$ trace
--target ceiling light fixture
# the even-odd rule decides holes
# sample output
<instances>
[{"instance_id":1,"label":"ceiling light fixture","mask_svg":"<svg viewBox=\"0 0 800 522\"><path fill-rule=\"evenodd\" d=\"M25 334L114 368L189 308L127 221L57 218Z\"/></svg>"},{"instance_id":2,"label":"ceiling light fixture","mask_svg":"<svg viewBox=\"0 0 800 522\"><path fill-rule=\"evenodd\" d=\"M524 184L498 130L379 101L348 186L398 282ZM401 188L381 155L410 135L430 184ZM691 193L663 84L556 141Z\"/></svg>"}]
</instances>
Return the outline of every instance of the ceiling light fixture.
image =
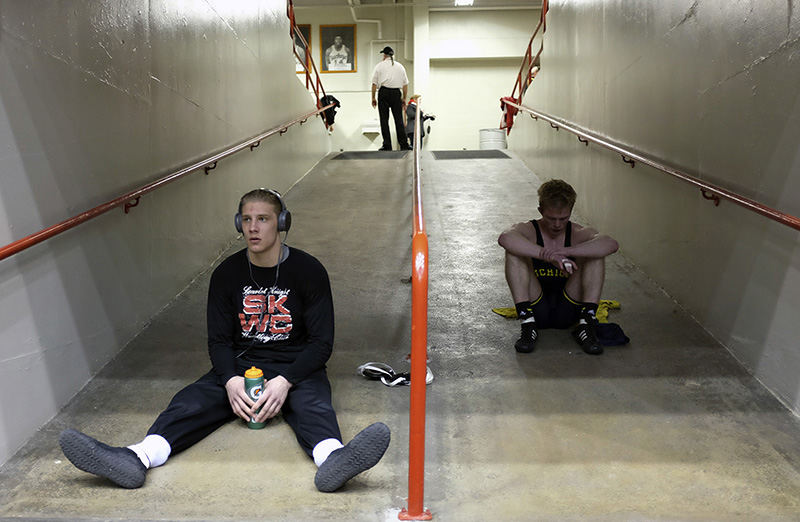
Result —
<instances>
[{"instance_id":1,"label":"ceiling light fixture","mask_svg":"<svg viewBox=\"0 0 800 522\"><path fill-rule=\"evenodd\" d=\"M473 0L455 0L455 6L472 6L473 4Z\"/></svg>"}]
</instances>

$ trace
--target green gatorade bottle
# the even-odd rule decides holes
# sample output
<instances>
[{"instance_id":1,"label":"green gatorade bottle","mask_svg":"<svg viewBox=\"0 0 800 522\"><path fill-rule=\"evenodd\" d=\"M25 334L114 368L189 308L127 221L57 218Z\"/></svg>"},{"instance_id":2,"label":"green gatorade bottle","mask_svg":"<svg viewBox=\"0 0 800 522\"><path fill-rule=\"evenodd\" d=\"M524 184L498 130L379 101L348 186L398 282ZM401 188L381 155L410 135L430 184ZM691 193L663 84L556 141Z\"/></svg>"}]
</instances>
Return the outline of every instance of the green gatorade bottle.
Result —
<instances>
[{"instance_id":1,"label":"green gatorade bottle","mask_svg":"<svg viewBox=\"0 0 800 522\"><path fill-rule=\"evenodd\" d=\"M261 394L264 386L264 378L262 370L253 366L245 372L245 390L247 394L252 400L256 401ZM252 416L246 425L252 429L259 429L264 428L266 422L255 422Z\"/></svg>"}]
</instances>

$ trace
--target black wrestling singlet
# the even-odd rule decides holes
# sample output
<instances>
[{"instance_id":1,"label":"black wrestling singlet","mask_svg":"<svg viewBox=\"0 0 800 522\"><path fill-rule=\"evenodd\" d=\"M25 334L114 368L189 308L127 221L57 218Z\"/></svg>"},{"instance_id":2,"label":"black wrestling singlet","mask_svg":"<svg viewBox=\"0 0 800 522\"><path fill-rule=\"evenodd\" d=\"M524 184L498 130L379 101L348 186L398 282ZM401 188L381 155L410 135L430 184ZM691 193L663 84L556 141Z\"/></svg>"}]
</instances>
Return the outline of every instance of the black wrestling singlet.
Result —
<instances>
[{"instance_id":1,"label":"black wrestling singlet","mask_svg":"<svg viewBox=\"0 0 800 522\"><path fill-rule=\"evenodd\" d=\"M536 258L532 258L533 267L534 273L539 281L544 294L555 294L560 295L564 288L569 275L548 262ZM538 224L536 220L531 220L536 232L536 240L538 245L542 247L544 246L543 238ZM564 244L565 248L571 246L571 235L572 223L568 222L566 227Z\"/></svg>"}]
</instances>

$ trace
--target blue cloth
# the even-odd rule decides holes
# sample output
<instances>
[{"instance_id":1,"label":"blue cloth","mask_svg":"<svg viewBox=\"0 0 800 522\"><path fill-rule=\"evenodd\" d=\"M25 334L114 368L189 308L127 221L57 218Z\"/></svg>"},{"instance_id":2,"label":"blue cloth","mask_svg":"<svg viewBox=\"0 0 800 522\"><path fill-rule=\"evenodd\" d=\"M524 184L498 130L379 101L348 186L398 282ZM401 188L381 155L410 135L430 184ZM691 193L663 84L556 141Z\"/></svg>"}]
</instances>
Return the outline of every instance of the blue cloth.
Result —
<instances>
[{"instance_id":1,"label":"blue cloth","mask_svg":"<svg viewBox=\"0 0 800 522\"><path fill-rule=\"evenodd\" d=\"M616 346L628 344L630 340L626 335L619 324L608 322L610 323L598 323L596 327L596 332L598 340L603 346Z\"/></svg>"}]
</instances>

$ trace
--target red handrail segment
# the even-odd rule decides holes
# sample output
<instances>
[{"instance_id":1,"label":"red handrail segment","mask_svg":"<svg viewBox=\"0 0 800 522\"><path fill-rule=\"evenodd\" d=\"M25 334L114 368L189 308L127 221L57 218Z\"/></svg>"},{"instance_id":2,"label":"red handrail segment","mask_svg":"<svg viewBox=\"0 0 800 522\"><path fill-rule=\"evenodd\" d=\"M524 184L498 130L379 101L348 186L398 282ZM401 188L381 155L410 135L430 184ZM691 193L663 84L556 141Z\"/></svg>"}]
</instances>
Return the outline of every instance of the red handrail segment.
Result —
<instances>
[{"instance_id":1,"label":"red handrail segment","mask_svg":"<svg viewBox=\"0 0 800 522\"><path fill-rule=\"evenodd\" d=\"M543 0L539 22L532 35L523 58L518 75L515 81L511 96L501 97L501 110L503 114L500 125L500 129L506 129L508 134L510 134L517 111L514 107L505 103L507 101L521 103L527 89L538 71L534 72L532 68L539 67L537 63L543 51L543 40L540 44L538 52L533 56L532 49L534 41L541 28L542 36L546 30L546 17L549 7L549 0Z\"/></svg>"},{"instance_id":2,"label":"red handrail segment","mask_svg":"<svg viewBox=\"0 0 800 522\"><path fill-rule=\"evenodd\" d=\"M305 83L305 87L314 93L317 106L319 109L322 103L322 99L326 94L310 50L308 43L296 23L294 7L292 0L287 0L287 15L290 21L290 36L294 39L299 38L306 55L304 60L298 53L295 45L293 44L292 48L297 61L301 63L304 69ZM330 127L326 118L322 118L326 128ZM311 74L313 70L314 78L312 81Z\"/></svg>"},{"instance_id":3,"label":"red handrail segment","mask_svg":"<svg viewBox=\"0 0 800 522\"><path fill-rule=\"evenodd\" d=\"M216 167L217 162L248 147L252 150L259 145L261 141L275 134L283 134L289 127L298 123L302 124L309 118L316 115L333 106L332 104L313 111L300 117L265 131L249 139L179 170L171 173L143 186L47 228L6 245L0 249L0 261L26 249L109 211L117 207L124 206L126 214L129 208L137 205L140 197L184 176L204 168L206 172Z\"/></svg>"},{"instance_id":4,"label":"red handrail segment","mask_svg":"<svg viewBox=\"0 0 800 522\"><path fill-rule=\"evenodd\" d=\"M624 148L608 140L595 136L580 128L548 115L512 101L506 101L507 104L528 113L534 118L546 121L554 128L561 128L577 136L583 142L590 141L620 154L623 160L633 167L637 161L650 166L667 174L691 184L699 188L705 198L714 200L718 203L719 198L723 198L777 222L800 231L800 218L770 207L751 199L729 190L712 184L674 168L667 166L647 157Z\"/></svg>"},{"instance_id":5,"label":"red handrail segment","mask_svg":"<svg viewBox=\"0 0 800 522\"><path fill-rule=\"evenodd\" d=\"M543 34L546 30L546 15L549 8L549 4L548 0L543 0L539 23L535 29L527 47L514 87L512 91L511 97L520 102L532 80L532 68L536 65L536 61L541 55L543 48L543 41L539 49L535 57L532 52L533 43L540 29ZM519 94L517 96L517 90L519 90Z\"/></svg>"},{"instance_id":6,"label":"red handrail segment","mask_svg":"<svg viewBox=\"0 0 800 522\"><path fill-rule=\"evenodd\" d=\"M412 308L410 405L409 418L409 476L408 507L400 512L398 516L399 520L431 520L432 516L429 510L424 508L424 474L427 356L428 269L428 240L425 230L421 185L420 153L421 149L421 106L417 99L417 115L415 122L413 149L413 213L412 266Z\"/></svg>"}]
</instances>

